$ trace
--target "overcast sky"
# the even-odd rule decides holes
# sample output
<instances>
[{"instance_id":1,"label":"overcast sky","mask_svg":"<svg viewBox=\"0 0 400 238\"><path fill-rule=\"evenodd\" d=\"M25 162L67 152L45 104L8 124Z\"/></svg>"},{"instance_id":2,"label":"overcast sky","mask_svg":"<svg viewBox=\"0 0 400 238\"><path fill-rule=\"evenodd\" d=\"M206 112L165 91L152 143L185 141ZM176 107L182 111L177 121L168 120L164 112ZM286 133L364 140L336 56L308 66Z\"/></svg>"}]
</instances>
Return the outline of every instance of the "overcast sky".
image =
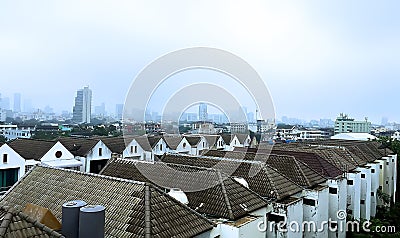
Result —
<instances>
[{"instance_id":1,"label":"overcast sky","mask_svg":"<svg viewBox=\"0 0 400 238\"><path fill-rule=\"evenodd\" d=\"M123 102L132 81L142 68L158 57L172 51L188 47L201 46L215 47L229 51L243 58L258 71L270 90L276 109L277 117L285 116L309 119L334 118L342 111L358 119L368 118L379 123L384 115L391 121L400 122L400 111L398 106L400 83L400 2L396 0L378 1L355 0L319 1L166 1L98 1L28 1L2 0L0 6L0 93L11 98L14 92L20 92L23 98L30 98L35 107L52 106L56 111L72 110L76 90L88 84L93 91L93 106L105 102L108 110L114 112L115 104Z\"/></svg>"}]
</instances>

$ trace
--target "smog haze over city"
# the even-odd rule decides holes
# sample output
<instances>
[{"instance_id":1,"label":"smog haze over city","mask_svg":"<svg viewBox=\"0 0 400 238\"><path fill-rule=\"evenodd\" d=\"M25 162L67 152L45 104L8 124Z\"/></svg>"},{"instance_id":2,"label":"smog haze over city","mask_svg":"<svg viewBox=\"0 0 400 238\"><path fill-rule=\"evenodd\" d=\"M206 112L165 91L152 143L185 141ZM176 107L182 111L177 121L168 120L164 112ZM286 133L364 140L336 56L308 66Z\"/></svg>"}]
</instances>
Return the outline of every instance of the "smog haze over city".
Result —
<instances>
[{"instance_id":1,"label":"smog haze over city","mask_svg":"<svg viewBox=\"0 0 400 238\"><path fill-rule=\"evenodd\" d=\"M173 1L1 1L0 9L0 93L12 101L14 93L20 93L23 101L35 108L52 107L55 112L72 111L76 90L89 84L93 92L93 106L105 103L107 111L114 112L116 104L123 103L132 82L141 69L159 57L175 50L188 47L203 46L224 49L244 59L259 73L268 87L274 102L277 118L284 116L301 118L307 120L323 118L333 119L341 112L349 113L353 118L362 119L367 116L373 123L381 123L382 116L400 123L400 113L394 106L400 84L400 30L399 2L394 0L382 2L370 1L350 1L341 0L332 2L324 1L254 1L250 2L212 1L191 2ZM199 70L175 75L155 94L155 101L165 100L178 87L193 82L204 81L219 82L229 90L240 92L226 75ZM256 109L250 100L242 99L250 112ZM160 110L155 103L150 109Z\"/></svg>"}]
</instances>

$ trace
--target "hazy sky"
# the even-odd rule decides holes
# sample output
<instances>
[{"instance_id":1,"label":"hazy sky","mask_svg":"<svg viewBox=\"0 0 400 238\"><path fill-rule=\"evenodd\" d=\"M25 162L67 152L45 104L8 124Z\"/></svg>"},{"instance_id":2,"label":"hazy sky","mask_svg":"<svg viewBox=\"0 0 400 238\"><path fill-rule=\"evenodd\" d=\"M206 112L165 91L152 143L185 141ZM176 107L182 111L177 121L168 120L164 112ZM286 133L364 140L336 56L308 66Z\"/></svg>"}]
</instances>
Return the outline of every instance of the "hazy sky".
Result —
<instances>
[{"instance_id":1,"label":"hazy sky","mask_svg":"<svg viewBox=\"0 0 400 238\"><path fill-rule=\"evenodd\" d=\"M99 1L28 1L2 0L0 6L0 94L11 97L14 92L20 92L23 98L30 98L35 107L53 106L57 111L71 110L77 89L89 84L93 91L93 106L105 102L108 110L114 112L116 103L122 103L132 81L139 71L157 57L178 49L197 46L206 46L220 48L231 52L243 58L257 70L269 88L274 101L278 118L284 115L306 119L319 118L334 118L342 111L358 119L367 117L378 123L384 115L391 121L400 121L400 111L398 106L400 83L400 2L396 0L378 1L355 0L319 1L166 1Z\"/></svg>"}]
</instances>

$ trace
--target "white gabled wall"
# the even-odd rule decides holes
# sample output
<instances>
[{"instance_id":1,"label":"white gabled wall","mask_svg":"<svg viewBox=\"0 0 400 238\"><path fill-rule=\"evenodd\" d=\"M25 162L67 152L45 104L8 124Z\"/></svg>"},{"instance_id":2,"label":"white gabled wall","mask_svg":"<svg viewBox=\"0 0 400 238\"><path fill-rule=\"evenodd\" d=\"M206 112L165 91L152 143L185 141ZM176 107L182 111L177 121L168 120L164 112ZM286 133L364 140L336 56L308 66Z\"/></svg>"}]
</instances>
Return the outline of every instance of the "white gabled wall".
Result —
<instances>
[{"instance_id":1,"label":"white gabled wall","mask_svg":"<svg viewBox=\"0 0 400 238\"><path fill-rule=\"evenodd\" d=\"M85 172L90 172L91 162L92 161L97 160L101 160L110 159L112 154L112 152L105 144L105 143L100 140L99 140L97 144L90 150L86 156L85 168ZM100 151L101 149L101 153Z\"/></svg>"},{"instance_id":2,"label":"white gabled wall","mask_svg":"<svg viewBox=\"0 0 400 238\"><path fill-rule=\"evenodd\" d=\"M168 152L175 153L181 153L190 154L191 152L191 147L189 143L185 137L184 138L183 136L178 145L175 149L168 148Z\"/></svg>"},{"instance_id":3,"label":"white gabled wall","mask_svg":"<svg viewBox=\"0 0 400 238\"><path fill-rule=\"evenodd\" d=\"M167 145L164 139L162 138L160 138L156 144L152 149L151 157L149 160L147 157L148 154L145 154L145 156L144 160L149 161L154 161L154 159L155 155L159 155L158 156L162 155L167 152Z\"/></svg>"},{"instance_id":4,"label":"white gabled wall","mask_svg":"<svg viewBox=\"0 0 400 238\"><path fill-rule=\"evenodd\" d=\"M74 159L74 155L63 146L60 142L56 142L52 148L40 159L42 163L43 162L59 160L65 160ZM58 159L56 155L57 152L61 152L61 155Z\"/></svg>"},{"instance_id":5,"label":"white gabled wall","mask_svg":"<svg viewBox=\"0 0 400 238\"><path fill-rule=\"evenodd\" d=\"M0 148L0 170L10 169L14 168L18 168L19 169L18 174L18 179L20 179L25 173L25 159L22 157L9 146L7 144L3 144ZM6 154L7 156L7 161L5 164L3 161L3 155Z\"/></svg>"},{"instance_id":6,"label":"white gabled wall","mask_svg":"<svg viewBox=\"0 0 400 238\"><path fill-rule=\"evenodd\" d=\"M127 145L122 154L123 159L124 158L129 157L131 158L132 157L136 158L140 160L144 160L144 155L145 151L143 149L137 142L135 139L131 139L133 140Z\"/></svg>"},{"instance_id":7,"label":"white gabled wall","mask_svg":"<svg viewBox=\"0 0 400 238\"><path fill-rule=\"evenodd\" d=\"M190 154L193 155L200 155L200 154L202 151L210 148L210 146L205 138L206 137L201 136L200 138L201 138L199 142L196 146L191 147L191 151Z\"/></svg>"}]
</instances>

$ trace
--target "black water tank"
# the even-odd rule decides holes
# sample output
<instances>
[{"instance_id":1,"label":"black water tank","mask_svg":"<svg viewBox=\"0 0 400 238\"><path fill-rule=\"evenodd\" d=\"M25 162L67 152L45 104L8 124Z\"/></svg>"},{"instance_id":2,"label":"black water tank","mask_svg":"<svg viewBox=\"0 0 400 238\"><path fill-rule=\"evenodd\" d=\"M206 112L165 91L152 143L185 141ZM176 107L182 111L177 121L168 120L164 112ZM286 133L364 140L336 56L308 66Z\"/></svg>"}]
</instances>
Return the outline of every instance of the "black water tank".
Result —
<instances>
[{"instance_id":1,"label":"black water tank","mask_svg":"<svg viewBox=\"0 0 400 238\"><path fill-rule=\"evenodd\" d=\"M83 201L79 200L73 200L75 201L70 201L63 204L62 207L62 234L67 238L79 238L79 224L80 208L81 208L87 205L87 203Z\"/></svg>"},{"instance_id":2,"label":"black water tank","mask_svg":"<svg viewBox=\"0 0 400 238\"><path fill-rule=\"evenodd\" d=\"M91 238L104 238L105 228L105 207L100 205L89 205L84 207L80 208L79 229L79 237L82 238L90 237Z\"/></svg>"}]
</instances>

